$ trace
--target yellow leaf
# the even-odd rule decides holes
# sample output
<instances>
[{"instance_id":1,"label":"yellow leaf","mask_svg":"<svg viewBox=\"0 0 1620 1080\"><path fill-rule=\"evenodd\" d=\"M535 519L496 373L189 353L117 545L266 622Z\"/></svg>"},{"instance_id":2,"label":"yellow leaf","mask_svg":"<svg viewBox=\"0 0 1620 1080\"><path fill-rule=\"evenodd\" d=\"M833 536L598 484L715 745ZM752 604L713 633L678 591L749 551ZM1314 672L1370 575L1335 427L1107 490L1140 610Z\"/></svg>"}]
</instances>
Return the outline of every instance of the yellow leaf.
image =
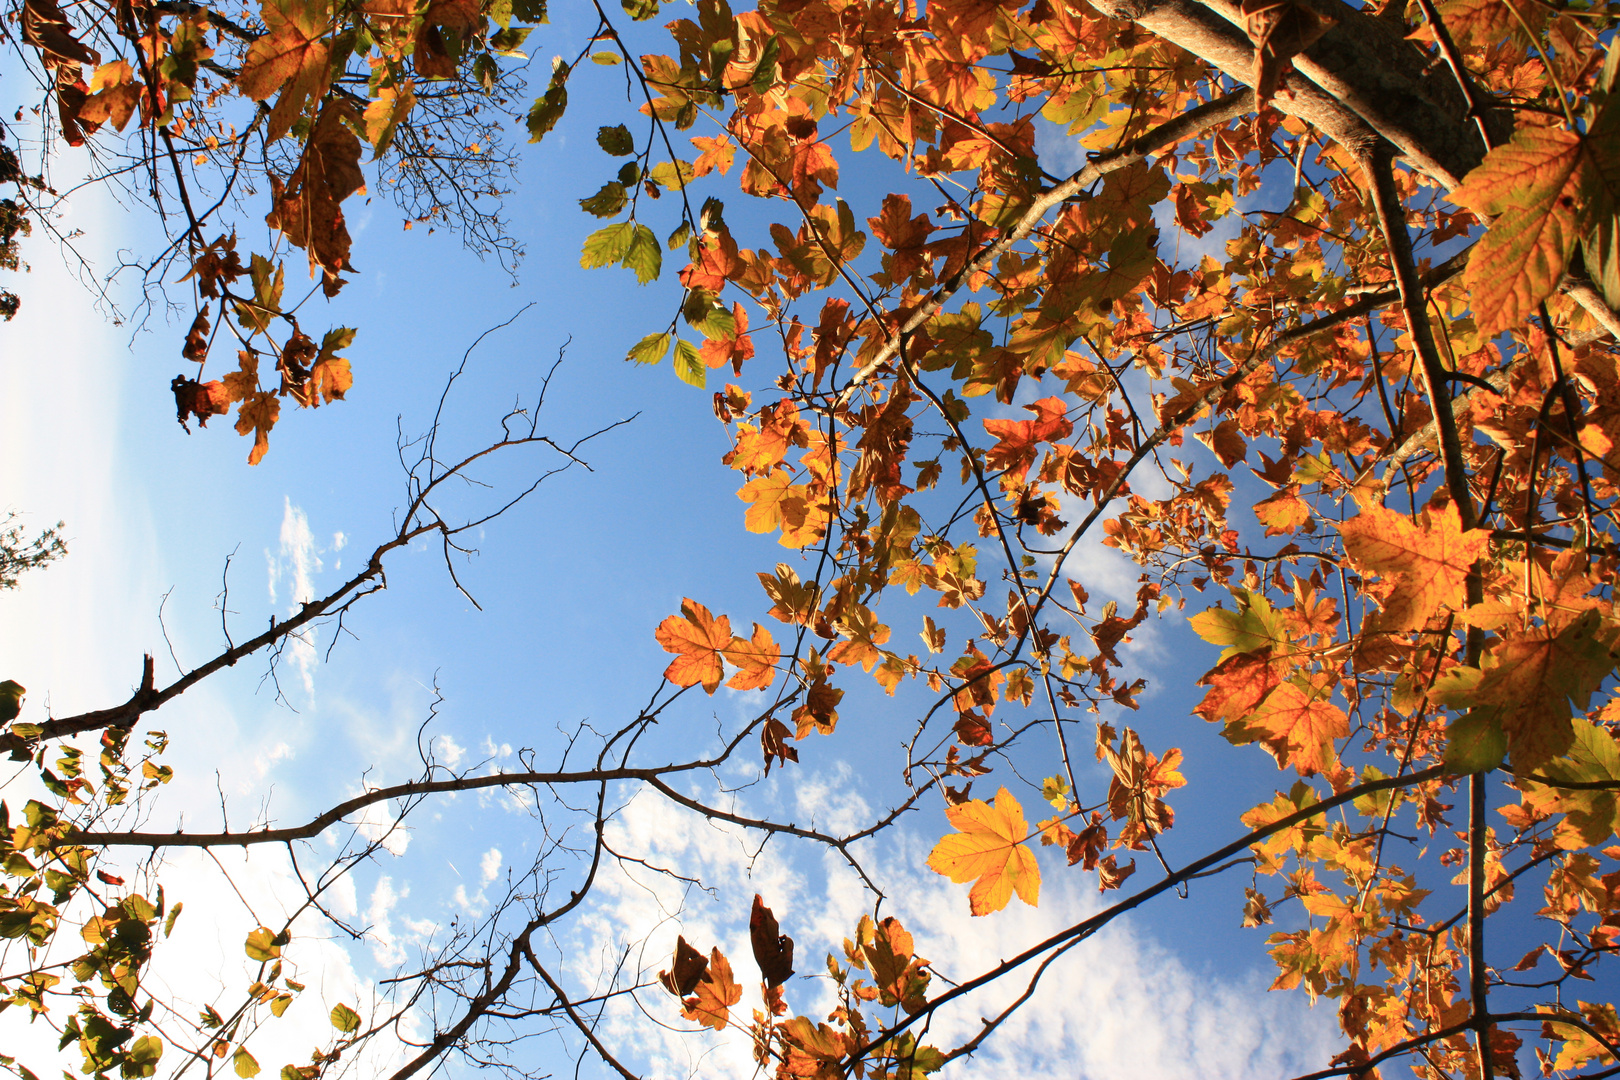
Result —
<instances>
[{"instance_id":1,"label":"yellow leaf","mask_svg":"<svg viewBox=\"0 0 1620 1080\"><path fill-rule=\"evenodd\" d=\"M984 915L1004 908L1014 893L1032 907L1038 903L1040 872L1033 852L1023 845L1028 833L1022 807L1004 787L999 790L993 806L977 799L946 808L947 817L958 832L940 839L927 860L928 867L958 883L975 881L969 895L972 915Z\"/></svg>"},{"instance_id":2,"label":"yellow leaf","mask_svg":"<svg viewBox=\"0 0 1620 1080\"><path fill-rule=\"evenodd\" d=\"M1464 533L1456 507L1448 504L1443 510L1426 514L1429 520L1421 527L1405 516L1379 506L1371 506L1360 515L1341 524L1346 552L1359 569L1380 576L1393 588L1383 602L1380 629L1392 631L1420 629L1442 605L1456 609L1462 606L1464 580L1472 564L1486 552L1490 535L1481 529Z\"/></svg>"},{"instance_id":3,"label":"yellow leaf","mask_svg":"<svg viewBox=\"0 0 1620 1080\"><path fill-rule=\"evenodd\" d=\"M729 618L723 615L716 619L706 607L687 598L682 605L682 616L670 616L660 624L655 633L656 639L665 650L676 655L663 674L675 685L684 687L701 683L711 696L718 687L723 675L721 652L732 645Z\"/></svg>"}]
</instances>

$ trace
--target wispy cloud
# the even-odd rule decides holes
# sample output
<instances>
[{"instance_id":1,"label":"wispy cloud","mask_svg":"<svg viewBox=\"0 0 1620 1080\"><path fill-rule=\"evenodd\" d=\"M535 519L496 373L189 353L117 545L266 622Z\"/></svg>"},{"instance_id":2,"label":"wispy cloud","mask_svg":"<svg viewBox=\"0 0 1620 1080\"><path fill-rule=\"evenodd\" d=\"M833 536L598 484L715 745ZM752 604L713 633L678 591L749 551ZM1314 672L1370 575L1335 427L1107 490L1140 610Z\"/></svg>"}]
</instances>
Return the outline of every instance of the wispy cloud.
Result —
<instances>
[{"instance_id":1,"label":"wispy cloud","mask_svg":"<svg viewBox=\"0 0 1620 1080\"><path fill-rule=\"evenodd\" d=\"M279 550L274 554L266 550L269 598L272 604L278 603L278 588L285 583L289 593L286 610L289 615L297 613L303 605L315 598L315 577L323 568L322 551L317 545L305 512L284 498L284 513L279 536ZM313 674L317 663L316 632L314 626L308 626L289 636L285 657L298 673L306 694L314 695ZM334 536L334 551L343 547L343 533Z\"/></svg>"},{"instance_id":2,"label":"wispy cloud","mask_svg":"<svg viewBox=\"0 0 1620 1080\"><path fill-rule=\"evenodd\" d=\"M1028 1003L974 1057L974 1076L1012 1077L1051 1073L1094 1080L1206 1078L1288 1075L1325 1063L1331 1055L1332 1016L1310 1012L1298 997L1267 994L1261 976L1196 972L1172 949L1123 920L1110 925L1053 965ZM752 895L760 892L796 941L796 965L805 976L787 986L791 1006L808 1015L824 1014L834 1004L832 983L820 973L823 953L837 953L872 898L838 857L759 858L759 839L640 796L608 828L614 849L700 876L712 895L641 866L621 866L599 880L600 902L583 927L588 945L570 950L575 974L599 991L594 964L628 950L648 974L669 966L677 931L703 950L719 944L745 987L753 984L746 920ZM917 837L905 837L884 850L862 852L872 865L892 867L907 880L884 904L915 934L918 954L934 958L941 973L958 980L973 976L1101 909L1090 878L1051 867L1038 909L1019 906L983 919L968 915L965 890L921 868L927 846ZM749 1038L736 1030L717 1035L682 1032L675 1000L655 993L646 1002L655 1022L623 1000L609 1009L603 1025L617 1045L635 1045L653 1077L754 1076ZM960 1044L1025 988L1026 970L935 1015L927 1040L942 1045ZM804 779L799 810L812 803L824 821L861 802L842 777Z\"/></svg>"}]
</instances>

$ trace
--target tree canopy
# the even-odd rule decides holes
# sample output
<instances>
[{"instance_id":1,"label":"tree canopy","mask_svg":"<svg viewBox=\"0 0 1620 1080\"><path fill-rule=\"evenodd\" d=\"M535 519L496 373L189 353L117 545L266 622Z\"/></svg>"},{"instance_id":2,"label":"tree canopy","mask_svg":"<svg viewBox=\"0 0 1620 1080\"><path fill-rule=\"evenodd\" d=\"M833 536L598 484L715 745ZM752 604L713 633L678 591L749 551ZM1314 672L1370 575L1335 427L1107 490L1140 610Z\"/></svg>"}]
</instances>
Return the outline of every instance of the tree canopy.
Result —
<instances>
[{"instance_id":1,"label":"tree canopy","mask_svg":"<svg viewBox=\"0 0 1620 1080\"><path fill-rule=\"evenodd\" d=\"M680 285L626 327L626 358L711 391L745 530L780 542L753 609L722 611L694 596L642 634L670 657L648 680L646 709L531 751L522 769L474 775L425 758L421 778L338 800L307 822L214 833L147 828L169 776L160 710L199 683L326 620L362 620L395 552L427 539L453 557L595 437L551 435L538 399L514 405L493 442L465 454L440 451L438 422L407 450L408 504L348 582L164 685L150 660L130 700L81 715L46 715L14 695L6 744L40 790L0 808L2 1002L59 1029L66 1062L100 1075L149 1076L192 1060L259 1072L243 1040L308 989L282 975L292 924L242 929L261 976L232 1006L160 1027L143 974L181 908L109 869L120 852L274 845L292 850L383 803L396 818L454 791L514 789L583 831L545 851L480 933L451 933L428 963L401 970L385 1010L331 1002L331 1041L283 1068L285 1080L324 1075L359 1044L427 1024L396 1074L509 1061L500 1030L556 1024L581 1054L626 1077L639 1071L599 1014L614 994L705 1039L737 1032L776 1077L964 1075L1056 963L1125 913L1221 876L1247 880L1243 908L1209 914L1269 931L1276 988L1332 1003L1343 1039L1312 1076L1610 1076L1620 1070L1614 979L1620 940L1620 618L1613 601L1620 556L1620 237L1620 9L1594 0L1426 0L1362 7L1339 0L765 0L752 10L625 0L566 41L535 0L266 0L261 6L23 1L8 13L18 69L37 84L0 144L7 241L67 199L45 167L64 145L92 147L92 173L167 228L167 244L132 261L147 308L183 312L174 395L181 424L229 415L261 462L284 408L329 406L383 371L354 370L342 291L363 263L345 217L361 190L389 193L410 221L459 229L473 249L515 259L522 245L500 216L521 156L551 153L572 98L630 99L576 161L599 175L581 265ZM818 1012L797 971L823 968L788 912L755 895L747 930L754 962L678 933L668 955L580 986L534 943L589 910L616 811L637 792L772 843L824 848L860 878L871 908L825 960L836 1006ZM840 753L846 693L884 694L894 787L873 819L837 831L693 793L686 780L740 767L783 782ZM950 878L974 917L1040 902L1043 877L1088 874L1110 905L982 971L918 948L883 900L929 873ZM1187 730L1214 724L1235 756L1267 755L1278 770L1216 845L1177 840ZM1150 715L1131 637L1153 619L1185 619L1207 647L1185 672L1201 697L1190 717ZM694 734L684 761L638 750L652 725L720 689L747 698L748 717ZM495 460L533 451L553 457L452 513L442 498ZM1094 544L1124 553L1141 571L1133 596L1107 597L1085 557ZM935 1041L934 1017L1016 986L965 1041ZM356 838L307 883L309 907L382 840ZM873 842L904 825L935 838L925 858L875 859ZM559 56L537 76L523 52L541 45Z\"/></svg>"}]
</instances>

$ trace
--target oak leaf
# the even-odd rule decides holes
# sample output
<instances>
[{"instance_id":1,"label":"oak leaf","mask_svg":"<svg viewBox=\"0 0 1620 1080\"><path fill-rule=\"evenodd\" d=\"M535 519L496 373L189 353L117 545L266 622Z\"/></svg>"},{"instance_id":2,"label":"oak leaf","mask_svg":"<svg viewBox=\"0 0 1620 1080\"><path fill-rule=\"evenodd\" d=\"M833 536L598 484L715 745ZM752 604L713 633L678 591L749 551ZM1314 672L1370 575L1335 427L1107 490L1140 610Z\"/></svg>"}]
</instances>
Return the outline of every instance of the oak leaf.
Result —
<instances>
[{"instance_id":1,"label":"oak leaf","mask_svg":"<svg viewBox=\"0 0 1620 1080\"><path fill-rule=\"evenodd\" d=\"M1028 831L1021 806L1005 787L999 790L993 806L977 799L945 808L948 820L959 832L943 837L935 846L927 861L928 867L958 883L975 881L969 895L971 914L981 916L1003 909L1014 894L1031 906L1038 904L1040 873L1034 854L1024 844Z\"/></svg>"},{"instance_id":2,"label":"oak leaf","mask_svg":"<svg viewBox=\"0 0 1620 1080\"><path fill-rule=\"evenodd\" d=\"M656 639L665 651L677 655L665 670L664 677L674 684L683 687L701 684L711 696L718 687L723 676L722 651L730 647L733 640L728 617L723 615L716 619L706 607L690 599L684 599L681 608L682 616L669 616L658 627L655 633Z\"/></svg>"}]
</instances>

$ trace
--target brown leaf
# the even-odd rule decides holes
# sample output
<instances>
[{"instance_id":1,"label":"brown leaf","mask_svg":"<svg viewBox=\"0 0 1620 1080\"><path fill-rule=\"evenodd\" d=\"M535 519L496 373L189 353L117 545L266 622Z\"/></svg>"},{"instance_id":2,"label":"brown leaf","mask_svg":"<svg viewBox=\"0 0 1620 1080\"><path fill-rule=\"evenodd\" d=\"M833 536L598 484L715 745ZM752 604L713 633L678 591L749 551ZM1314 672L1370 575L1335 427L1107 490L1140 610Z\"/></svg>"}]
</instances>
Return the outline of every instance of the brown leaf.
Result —
<instances>
[{"instance_id":1,"label":"brown leaf","mask_svg":"<svg viewBox=\"0 0 1620 1080\"><path fill-rule=\"evenodd\" d=\"M707 973L708 959L686 941L682 935L678 938L671 971L660 971L659 980L669 992L678 997L684 997L690 994Z\"/></svg>"},{"instance_id":2,"label":"brown leaf","mask_svg":"<svg viewBox=\"0 0 1620 1080\"><path fill-rule=\"evenodd\" d=\"M348 258L351 241L339 203L365 186L360 167L361 142L348 125L360 122L348 105L330 100L323 108L297 167L284 186L272 176L274 207L266 219L267 224L282 231L294 245L308 250L312 273L321 270L329 297L342 285L337 276L339 271L354 272Z\"/></svg>"},{"instance_id":3,"label":"brown leaf","mask_svg":"<svg viewBox=\"0 0 1620 1080\"><path fill-rule=\"evenodd\" d=\"M756 894L750 917L750 938L755 958L767 987L774 988L784 983L793 973L793 939L780 933L778 923L771 909L764 905L761 895Z\"/></svg>"}]
</instances>

